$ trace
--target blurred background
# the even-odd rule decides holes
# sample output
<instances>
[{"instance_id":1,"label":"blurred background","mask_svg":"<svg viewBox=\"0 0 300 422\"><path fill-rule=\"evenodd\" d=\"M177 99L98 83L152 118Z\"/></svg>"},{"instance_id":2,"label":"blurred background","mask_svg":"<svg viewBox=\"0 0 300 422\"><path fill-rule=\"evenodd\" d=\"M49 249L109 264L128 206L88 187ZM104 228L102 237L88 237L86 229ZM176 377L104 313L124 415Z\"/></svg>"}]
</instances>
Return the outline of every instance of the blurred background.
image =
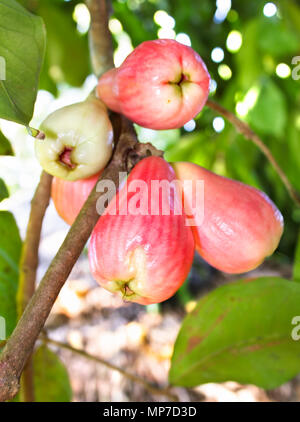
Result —
<instances>
[{"instance_id":1,"label":"blurred background","mask_svg":"<svg viewBox=\"0 0 300 422\"><path fill-rule=\"evenodd\" d=\"M268 146L294 187L300 192L300 69L296 67L300 60L300 2L295 0L283 0L279 2L219 0L114 0L109 26L113 36L115 65L119 66L127 55L142 41L158 38L172 38L195 49L205 61L212 79L210 90L211 98L237 114L240 118L248 122ZM166 383L172 349L183 315L193 309L198 298L206 291L234 279L211 268L197 256L188 280L174 298L161 305L145 307L125 303L97 286L89 273L87 257L84 252L61 293L47 324L50 336L92 353L160 385ZM285 219L285 231L278 249L254 274L290 276L300 219L300 209L294 205L280 179L262 153L222 118L208 108L204 108L200 115L180 129L156 132L152 130L136 127L140 141L150 142L166 151L165 158L170 161L192 161L218 173L241 181L265 191L279 207ZM43 17L47 32L47 48L34 115L31 126L36 128L48 114L58 108L84 99L97 83L90 66L87 34L90 22L89 11L82 0L19 0L26 8ZM1 209L12 210L24 238L32 196L38 182L41 169L34 155L34 141L22 126L0 120L0 135L8 138L13 146L13 156L0 156L0 175L9 187L10 197L0 203ZM116 372L65 351L58 351L68 368L74 393L73 399L81 401L114 401L155 400L164 399L146 392L144 388L129 381ZM272 392L265 392L253 386L241 386L235 383L202 386L191 391L176 389L182 400L252 401L273 400L300 400L300 381L296 379ZM69 228L57 215L51 203L44 222L38 279L42 277Z\"/></svg>"}]
</instances>

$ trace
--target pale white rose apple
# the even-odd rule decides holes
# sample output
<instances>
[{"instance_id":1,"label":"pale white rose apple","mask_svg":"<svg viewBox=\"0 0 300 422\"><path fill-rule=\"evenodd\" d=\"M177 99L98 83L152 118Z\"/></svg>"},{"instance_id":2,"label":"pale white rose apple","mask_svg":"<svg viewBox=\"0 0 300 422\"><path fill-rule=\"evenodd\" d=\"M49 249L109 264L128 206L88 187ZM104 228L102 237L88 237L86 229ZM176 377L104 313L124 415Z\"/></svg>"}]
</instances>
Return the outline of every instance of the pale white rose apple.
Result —
<instances>
[{"instance_id":1,"label":"pale white rose apple","mask_svg":"<svg viewBox=\"0 0 300 422\"><path fill-rule=\"evenodd\" d=\"M102 170L107 164L111 157L113 148L113 131L111 123L109 119L106 107L98 98L90 98L85 101L64 107L50 114L41 125L41 130L45 135L45 139L36 139L35 149L37 158L45 171L52 175L69 181L73 181L89 177Z\"/></svg>"}]
</instances>

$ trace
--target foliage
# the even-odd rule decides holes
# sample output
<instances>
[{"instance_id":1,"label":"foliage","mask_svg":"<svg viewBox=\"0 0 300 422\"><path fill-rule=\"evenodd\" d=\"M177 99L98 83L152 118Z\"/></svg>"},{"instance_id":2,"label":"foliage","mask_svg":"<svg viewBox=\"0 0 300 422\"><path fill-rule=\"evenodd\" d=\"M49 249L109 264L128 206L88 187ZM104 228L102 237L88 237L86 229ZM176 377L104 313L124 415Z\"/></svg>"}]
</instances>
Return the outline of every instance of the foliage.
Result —
<instances>
[{"instance_id":1,"label":"foliage","mask_svg":"<svg viewBox=\"0 0 300 422\"><path fill-rule=\"evenodd\" d=\"M43 58L45 39L45 34L43 22L41 18L33 15L20 6L15 0L0 0L0 7L1 22L0 27L0 55L5 68L5 78L0 78L0 117L8 120L12 120L18 123L24 124L28 124L31 119L38 86L38 78Z\"/></svg>"},{"instance_id":2,"label":"foliage","mask_svg":"<svg viewBox=\"0 0 300 422\"><path fill-rule=\"evenodd\" d=\"M275 388L288 380L300 371L299 355L300 351L300 344L292 338L292 319L299 312L300 290L299 284L284 279L273 277L267 277L251 280L247 279L218 288L200 300L196 308L184 320L175 345L170 374L170 380L171 384L189 387L196 386L203 383L233 380L238 382L255 384L266 389Z\"/></svg>"},{"instance_id":3,"label":"foliage","mask_svg":"<svg viewBox=\"0 0 300 422\"><path fill-rule=\"evenodd\" d=\"M56 354L51 351L45 345L41 345L35 352L33 357L34 371L35 400L38 402L70 402L72 397L72 392L68 375L64 365L60 361Z\"/></svg>"},{"instance_id":4,"label":"foliage","mask_svg":"<svg viewBox=\"0 0 300 422\"><path fill-rule=\"evenodd\" d=\"M0 316L4 317L6 321L6 335L9 336L14 328L17 320L17 314L16 295L18 286L19 268L18 268L21 250L21 241L17 225L12 214L6 211L0 211Z\"/></svg>"},{"instance_id":5,"label":"foliage","mask_svg":"<svg viewBox=\"0 0 300 422\"><path fill-rule=\"evenodd\" d=\"M0 155L13 155L13 151L10 143L8 139L4 136L2 132L0 130Z\"/></svg>"},{"instance_id":6,"label":"foliage","mask_svg":"<svg viewBox=\"0 0 300 422\"><path fill-rule=\"evenodd\" d=\"M0 202L5 199L9 197L9 194L6 186L3 180L1 178L0 180Z\"/></svg>"}]
</instances>

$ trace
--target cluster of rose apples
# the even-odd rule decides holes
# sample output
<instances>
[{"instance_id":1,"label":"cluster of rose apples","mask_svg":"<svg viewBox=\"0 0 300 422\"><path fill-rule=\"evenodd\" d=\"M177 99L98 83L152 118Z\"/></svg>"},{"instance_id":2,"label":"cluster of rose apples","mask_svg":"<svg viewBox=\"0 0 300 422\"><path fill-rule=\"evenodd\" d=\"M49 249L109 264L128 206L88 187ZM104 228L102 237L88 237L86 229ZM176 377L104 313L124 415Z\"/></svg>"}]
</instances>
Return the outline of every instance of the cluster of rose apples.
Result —
<instances>
[{"instance_id":1,"label":"cluster of rose apples","mask_svg":"<svg viewBox=\"0 0 300 422\"><path fill-rule=\"evenodd\" d=\"M191 267L195 249L211 265L222 271L230 273L241 273L254 269L277 248L283 229L283 219L280 212L269 198L262 192L250 186L215 174L195 164L186 162L168 163L162 158L152 156L142 160L135 166L98 221L92 233L89 245L89 258L91 271L96 280L106 289L121 294L124 299L142 304L158 303L171 297L186 279ZM72 224L111 156L113 148L113 132L106 107L123 114L137 124L154 129L170 129L180 127L197 115L207 100L210 79L205 65L199 55L191 48L172 40L145 41L133 51L119 68L110 70L100 78L97 89L99 98L90 98L83 102L66 107L51 114L43 123L42 129L46 136L44 140L37 140L36 147L37 156L43 168L53 176L52 197L58 213L68 224ZM187 187L186 180L196 186L199 181L203 182L204 192L202 204L203 212L195 211L195 190ZM155 192L153 181L170 184L174 187L165 195L159 190ZM131 186L140 186L141 182L148 189L140 189L137 201L136 190ZM146 205L147 212L141 212L141 204ZM188 224L188 217L192 217L194 223ZM175 180L182 183L172 185Z\"/></svg>"}]
</instances>

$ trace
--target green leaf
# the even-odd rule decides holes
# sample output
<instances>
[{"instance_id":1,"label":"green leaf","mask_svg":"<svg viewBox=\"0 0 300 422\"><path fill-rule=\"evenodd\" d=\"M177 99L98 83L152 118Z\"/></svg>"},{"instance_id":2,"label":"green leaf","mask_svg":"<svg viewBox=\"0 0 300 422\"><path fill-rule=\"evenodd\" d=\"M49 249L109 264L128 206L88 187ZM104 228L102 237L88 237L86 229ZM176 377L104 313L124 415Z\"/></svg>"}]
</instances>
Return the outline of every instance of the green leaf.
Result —
<instances>
[{"instance_id":1,"label":"green leaf","mask_svg":"<svg viewBox=\"0 0 300 422\"><path fill-rule=\"evenodd\" d=\"M0 178L0 202L4 199L9 197L9 193L5 184L3 180L3 179Z\"/></svg>"},{"instance_id":2,"label":"green leaf","mask_svg":"<svg viewBox=\"0 0 300 422\"><path fill-rule=\"evenodd\" d=\"M248 116L250 125L256 130L264 134L268 134L278 136L283 136L287 120L286 100L280 88L270 79L265 79L261 85L261 87L255 106L249 111Z\"/></svg>"},{"instance_id":3,"label":"green leaf","mask_svg":"<svg viewBox=\"0 0 300 422\"><path fill-rule=\"evenodd\" d=\"M19 267L18 269L21 251L21 240L15 220L12 214L7 211L0 211L0 315L6 320L6 336L9 336L15 327L17 319L16 296L18 285Z\"/></svg>"},{"instance_id":4,"label":"green leaf","mask_svg":"<svg viewBox=\"0 0 300 422\"><path fill-rule=\"evenodd\" d=\"M299 37L292 31L287 27L286 23L279 20L262 19L260 23L258 41L260 47L263 52L270 54L274 57L286 56L296 54L299 50Z\"/></svg>"},{"instance_id":5,"label":"green leaf","mask_svg":"<svg viewBox=\"0 0 300 422\"><path fill-rule=\"evenodd\" d=\"M298 238L296 249L294 265L293 272L293 280L299 282L300 282L300 233L299 231Z\"/></svg>"},{"instance_id":6,"label":"green leaf","mask_svg":"<svg viewBox=\"0 0 300 422\"><path fill-rule=\"evenodd\" d=\"M248 21L243 28L243 42L242 46L240 50L236 55L237 71L237 78L239 85L243 91L249 89L257 80L262 73L262 65L261 60L258 60L258 56L257 49L259 21L258 19L254 19Z\"/></svg>"},{"instance_id":7,"label":"green leaf","mask_svg":"<svg viewBox=\"0 0 300 422\"><path fill-rule=\"evenodd\" d=\"M72 16L74 10L74 6L73 2L58 2L51 0L44 0L37 3L37 12L44 20L47 32L47 44L44 65L42 71L40 83L40 88L49 90L55 94L57 89L56 84L61 83L67 83L73 86L81 86L91 71L90 67L89 56L88 41L87 34L83 35L78 32L76 28L76 24Z\"/></svg>"},{"instance_id":8,"label":"green leaf","mask_svg":"<svg viewBox=\"0 0 300 422\"><path fill-rule=\"evenodd\" d=\"M0 0L0 14L1 18L0 27L0 71L2 70L0 77L0 118L14 121L21 124L27 125L32 118L34 103L36 98L39 76L44 54L45 38L45 31L42 19L30 13L14 0Z\"/></svg>"},{"instance_id":9,"label":"green leaf","mask_svg":"<svg viewBox=\"0 0 300 422\"><path fill-rule=\"evenodd\" d=\"M10 143L6 137L5 137L1 131L0 132L0 155L14 155L13 150Z\"/></svg>"},{"instance_id":10,"label":"green leaf","mask_svg":"<svg viewBox=\"0 0 300 422\"><path fill-rule=\"evenodd\" d=\"M72 398L72 391L67 370L56 354L51 351L45 345L41 345L35 352L33 357L34 373L35 400L38 402L69 402Z\"/></svg>"},{"instance_id":11,"label":"green leaf","mask_svg":"<svg viewBox=\"0 0 300 422\"><path fill-rule=\"evenodd\" d=\"M194 311L185 318L176 341L169 378L172 385L191 387L210 382L223 382L229 380L245 383L255 384L266 389L274 388L289 380L300 372L300 341L293 340L292 335L293 326L292 319L300 313L300 285L278 277L263 277L253 280L243 280L218 288L200 300Z\"/></svg>"}]
</instances>

